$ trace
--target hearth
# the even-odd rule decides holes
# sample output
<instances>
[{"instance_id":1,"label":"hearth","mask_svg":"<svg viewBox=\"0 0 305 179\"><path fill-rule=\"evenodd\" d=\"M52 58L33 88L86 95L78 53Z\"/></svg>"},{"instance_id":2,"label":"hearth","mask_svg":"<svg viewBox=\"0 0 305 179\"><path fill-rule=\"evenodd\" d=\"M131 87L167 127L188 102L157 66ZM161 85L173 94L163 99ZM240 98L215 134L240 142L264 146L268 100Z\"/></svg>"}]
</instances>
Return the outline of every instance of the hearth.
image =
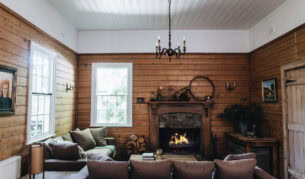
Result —
<instances>
[{"instance_id":1,"label":"hearth","mask_svg":"<svg viewBox=\"0 0 305 179\"><path fill-rule=\"evenodd\" d=\"M201 115L197 114L187 113L171 113L165 114L160 115L159 120L160 120L159 125L159 147L162 148L165 153L188 154L196 154L200 153L201 147Z\"/></svg>"}]
</instances>

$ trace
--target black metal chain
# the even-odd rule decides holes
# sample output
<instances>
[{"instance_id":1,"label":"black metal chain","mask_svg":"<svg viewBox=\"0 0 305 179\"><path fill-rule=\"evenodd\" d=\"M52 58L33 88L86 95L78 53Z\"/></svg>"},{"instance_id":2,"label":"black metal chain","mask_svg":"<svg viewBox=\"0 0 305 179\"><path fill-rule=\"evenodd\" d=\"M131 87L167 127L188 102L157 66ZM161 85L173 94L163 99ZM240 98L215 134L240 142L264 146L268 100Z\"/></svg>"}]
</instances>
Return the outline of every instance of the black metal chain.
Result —
<instances>
[{"instance_id":1,"label":"black metal chain","mask_svg":"<svg viewBox=\"0 0 305 179\"><path fill-rule=\"evenodd\" d=\"M169 4L169 50L171 47L171 0L168 0Z\"/></svg>"}]
</instances>

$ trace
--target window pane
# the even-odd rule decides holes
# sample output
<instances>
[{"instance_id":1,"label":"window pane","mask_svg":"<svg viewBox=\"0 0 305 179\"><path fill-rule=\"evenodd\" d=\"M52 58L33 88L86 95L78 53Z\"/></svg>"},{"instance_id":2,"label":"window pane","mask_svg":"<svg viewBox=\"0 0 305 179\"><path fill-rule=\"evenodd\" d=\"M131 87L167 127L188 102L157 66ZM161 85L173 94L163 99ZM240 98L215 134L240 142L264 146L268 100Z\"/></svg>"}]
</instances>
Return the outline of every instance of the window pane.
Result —
<instances>
[{"instance_id":1,"label":"window pane","mask_svg":"<svg viewBox=\"0 0 305 179\"><path fill-rule=\"evenodd\" d=\"M37 127L37 116L32 116L31 119L30 123L31 121L30 125L31 131L31 136L33 137L37 135L37 129L36 131Z\"/></svg>"},{"instance_id":2,"label":"window pane","mask_svg":"<svg viewBox=\"0 0 305 179\"><path fill-rule=\"evenodd\" d=\"M100 95L127 95L128 73L128 69L126 68L98 68L97 71L97 94Z\"/></svg>"},{"instance_id":3,"label":"window pane","mask_svg":"<svg viewBox=\"0 0 305 179\"><path fill-rule=\"evenodd\" d=\"M50 116L51 115L44 115L44 127L43 131L44 133L48 133L49 131Z\"/></svg>"},{"instance_id":4,"label":"window pane","mask_svg":"<svg viewBox=\"0 0 305 179\"><path fill-rule=\"evenodd\" d=\"M43 132L43 128L44 122L43 115L39 115L37 121L37 130L36 128L37 132L37 135L41 135Z\"/></svg>"},{"instance_id":5,"label":"window pane","mask_svg":"<svg viewBox=\"0 0 305 179\"><path fill-rule=\"evenodd\" d=\"M39 100L38 105L39 105L38 108L38 114L40 115L44 114L44 107L45 105L44 100L44 96L40 95L38 99Z\"/></svg>"},{"instance_id":6,"label":"window pane","mask_svg":"<svg viewBox=\"0 0 305 179\"><path fill-rule=\"evenodd\" d=\"M51 106L50 101L51 96L45 96L45 100L44 103L45 101L44 110L44 114L50 114L50 104Z\"/></svg>"},{"instance_id":7,"label":"window pane","mask_svg":"<svg viewBox=\"0 0 305 179\"><path fill-rule=\"evenodd\" d=\"M38 99L37 95L32 95L32 115L37 115L38 109Z\"/></svg>"},{"instance_id":8,"label":"window pane","mask_svg":"<svg viewBox=\"0 0 305 179\"><path fill-rule=\"evenodd\" d=\"M32 91L35 92L37 91L36 86L37 88L37 78L34 74L33 78L32 87Z\"/></svg>"},{"instance_id":9,"label":"window pane","mask_svg":"<svg viewBox=\"0 0 305 179\"><path fill-rule=\"evenodd\" d=\"M50 67L49 62L49 58L48 60L47 58L43 60L43 76L45 77L49 77L49 69Z\"/></svg>"},{"instance_id":10,"label":"window pane","mask_svg":"<svg viewBox=\"0 0 305 179\"><path fill-rule=\"evenodd\" d=\"M42 92L45 93L49 93L49 84L48 86L49 82L48 78L44 77L43 76L42 87Z\"/></svg>"},{"instance_id":11,"label":"window pane","mask_svg":"<svg viewBox=\"0 0 305 179\"><path fill-rule=\"evenodd\" d=\"M40 76L37 77L37 83L36 81L37 85L36 92L42 92L42 77Z\"/></svg>"}]
</instances>

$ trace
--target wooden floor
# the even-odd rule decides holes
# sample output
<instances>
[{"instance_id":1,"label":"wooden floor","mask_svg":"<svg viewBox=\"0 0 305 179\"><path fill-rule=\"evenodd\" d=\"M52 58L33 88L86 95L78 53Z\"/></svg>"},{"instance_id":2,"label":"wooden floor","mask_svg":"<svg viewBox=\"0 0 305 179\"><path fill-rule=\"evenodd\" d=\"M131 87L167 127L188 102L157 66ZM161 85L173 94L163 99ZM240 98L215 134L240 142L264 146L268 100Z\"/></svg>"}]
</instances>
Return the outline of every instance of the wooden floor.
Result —
<instances>
[{"instance_id":1,"label":"wooden floor","mask_svg":"<svg viewBox=\"0 0 305 179\"><path fill-rule=\"evenodd\" d=\"M48 171L50 172L45 172L45 179L70 179L75 178L72 176L76 174L79 172L69 171L60 172L54 171ZM35 176L35 179L43 179L42 174L39 174ZM29 179L29 175L27 175L20 178L21 179Z\"/></svg>"}]
</instances>

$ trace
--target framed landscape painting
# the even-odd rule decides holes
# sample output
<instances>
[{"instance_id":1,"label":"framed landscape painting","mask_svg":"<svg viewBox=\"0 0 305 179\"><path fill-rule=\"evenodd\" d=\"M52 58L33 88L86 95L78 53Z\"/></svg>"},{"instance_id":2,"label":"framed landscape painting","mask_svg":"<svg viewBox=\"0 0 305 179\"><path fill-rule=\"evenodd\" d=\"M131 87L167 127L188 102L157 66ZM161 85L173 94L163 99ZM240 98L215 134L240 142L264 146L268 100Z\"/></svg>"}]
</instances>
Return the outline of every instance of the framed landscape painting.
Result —
<instances>
[{"instance_id":1,"label":"framed landscape painting","mask_svg":"<svg viewBox=\"0 0 305 179\"><path fill-rule=\"evenodd\" d=\"M277 102L277 82L275 78L274 79L264 80L263 79L262 86L262 98L263 102L269 103L273 103Z\"/></svg>"},{"instance_id":2,"label":"framed landscape painting","mask_svg":"<svg viewBox=\"0 0 305 179\"><path fill-rule=\"evenodd\" d=\"M0 65L0 115L11 115L15 114L16 91L17 69Z\"/></svg>"}]
</instances>

